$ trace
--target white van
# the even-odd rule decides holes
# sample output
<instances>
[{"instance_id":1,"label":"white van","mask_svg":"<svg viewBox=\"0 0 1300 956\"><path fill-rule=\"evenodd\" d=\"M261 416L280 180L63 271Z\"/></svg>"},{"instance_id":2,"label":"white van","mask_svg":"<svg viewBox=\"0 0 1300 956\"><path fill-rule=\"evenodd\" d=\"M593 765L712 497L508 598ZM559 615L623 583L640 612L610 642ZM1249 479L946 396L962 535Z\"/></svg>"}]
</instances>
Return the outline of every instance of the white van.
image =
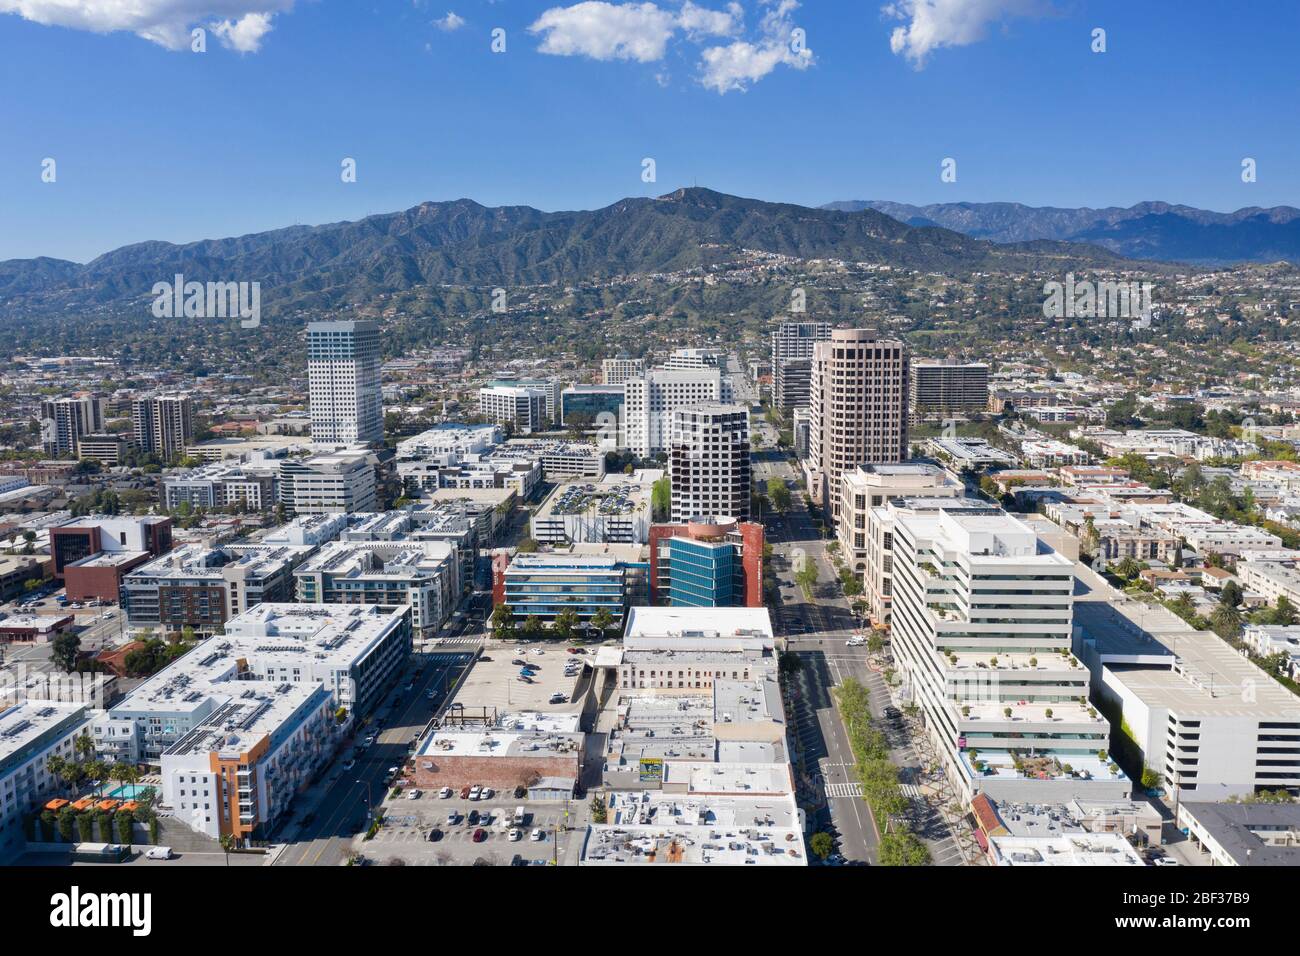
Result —
<instances>
[{"instance_id":1,"label":"white van","mask_svg":"<svg viewBox=\"0 0 1300 956\"><path fill-rule=\"evenodd\" d=\"M516 826L522 826L526 818L526 814L525 807L521 805L516 808L513 815L513 821Z\"/></svg>"},{"instance_id":2,"label":"white van","mask_svg":"<svg viewBox=\"0 0 1300 956\"><path fill-rule=\"evenodd\" d=\"M145 854L146 858L152 860L168 860L172 858L172 851L170 847L166 846L153 846Z\"/></svg>"}]
</instances>

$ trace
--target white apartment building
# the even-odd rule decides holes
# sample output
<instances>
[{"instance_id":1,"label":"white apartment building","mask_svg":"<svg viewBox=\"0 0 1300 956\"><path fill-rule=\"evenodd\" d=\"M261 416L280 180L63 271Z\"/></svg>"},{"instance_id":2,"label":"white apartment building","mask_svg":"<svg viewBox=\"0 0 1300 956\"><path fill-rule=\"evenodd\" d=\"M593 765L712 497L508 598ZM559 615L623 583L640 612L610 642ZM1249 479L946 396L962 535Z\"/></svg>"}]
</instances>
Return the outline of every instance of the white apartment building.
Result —
<instances>
[{"instance_id":1,"label":"white apartment building","mask_svg":"<svg viewBox=\"0 0 1300 956\"><path fill-rule=\"evenodd\" d=\"M353 445L383 442L380 336L378 323L370 321L327 321L310 323L307 328L309 392L312 442L319 447L329 449Z\"/></svg>"},{"instance_id":2,"label":"white apartment building","mask_svg":"<svg viewBox=\"0 0 1300 956\"><path fill-rule=\"evenodd\" d=\"M1128 798L1132 784L1107 758L1109 723L1088 706L1090 675L1071 652L1074 563L1041 544L1031 527L1005 513L966 513L942 510L894 517L892 637L906 696L920 708L929 735L952 780L967 800L981 792L996 800L1047 802L1087 795L1100 798Z\"/></svg>"},{"instance_id":3,"label":"white apartment building","mask_svg":"<svg viewBox=\"0 0 1300 956\"><path fill-rule=\"evenodd\" d=\"M248 462L223 461L213 462L184 473L163 477L163 501L166 509L175 510L184 502L196 509L212 509L241 504L249 510L271 509L278 499L279 462L273 459Z\"/></svg>"},{"instance_id":4,"label":"white apartment building","mask_svg":"<svg viewBox=\"0 0 1300 956\"><path fill-rule=\"evenodd\" d=\"M355 604L391 607L411 606L413 626L421 636L430 636L448 621L462 595L461 562L456 544L445 541L339 541L325 546L320 552L307 560L294 572L297 600L305 604Z\"/></svg>"},{"instance_id":5,"label":"white apartment building","mask_svg":"<svg viewBox=\"0 0 1300 956\"><path fill-rule=\"evenodd\" d=\"M194 438L193 402L188 395L175 395L138 399L132 402L131 411L134 443L141 451L156 454L165 460L183 455Z\"/></svg>"},{"instance_id":6,"label":"white apartment building","mask_svg":"<svg viewBox=\"0 0 1300 956\"><path fill-rule=\"evenodd\" d=\"M103 431L106 399L95 397L73 397L41 401L41 434L44 453L53 456L66 456L76 454L81 438Z\"/></svg>"},{"instance_id":7,"label":"white apartment building","mask_svg":"<svg viewBox=\"0 0 1300 956\"><path fill-rule=\"evenodd\" d=\"M716 367L684 370L651 370L625 382L624 414L625 444L635 454L644 459L667 452L670 438L671 415L674 409L722 401L722 374Z\"/></svg>"},{"instance_id":8,"label":"white apartment building","mask_svg":"<svg viewBox=\"0 0 1300 956\"><path fill-rule=\"evenodd\" d=\"M751 471L749 417L747 409L739 405L707 404L673 410L668 472L671 484L671 521L681 523L703 515L748 520L751 509Z\"/></svg>"},{"instance_id":9,"label":"white apartment building","mask_svg":"<svg viewBox=\"0 0 1300 956\"><path fill-rule=\"evenodd\" d=\"M279 468L280 501L290 515L374 511L377 505L374 459L369 453L359 450L344 450L300 459L281 460Z\"/></svg>"},{"instance_id":10,"label":"white apartment building","mask_svg":"<svg viewBox=\"0 0 1300 956\"><path fill-rule=\"evenodd\" d=\"M893 498L907 497L954 498L964 495L964 486L961 481L939 466L924 462L904 462L897 464L869 464L846 470L842 475L838 491L840 520L837 525L837 537L843 558L856 573L863 574L867 569L871 511Z\"/></svg>"},{"instance_id":11,"label":"white apartment building","mask_svg":"<svg viewBox=\"0 0 1300 956\"><path fill-rule=\"evenodd\" d=\"M240 698L245 680L265 681L269 684L324 686L332 707L362 716L369 714L400 676L411 649L411 620L409 608L386 609L374 606L318 605L263 603L226 622L224 634L203 641L129 692L94 720L93 733L97 751L107 759L159 766L164 753L226 704Z\"/></svg>"},{"instance_id":12,"label":"white apartment building","mask_svg":"<svg viewBox=\"0 0 1300 956\"><path fill-rule=\"evenodd\" d=\"M861 329L839 329L832 331L830 340L814 345L810 390L809 456L804 465L810 494L834 520L838 520L840 476L848 469L867 463L896 463L908 458L909 355L901 341L878 339L873 332Z\"/></svg>"},{"instance_id":13,"label":"white apartment building","mask_svg":"<svg viewBox=\"0 0 1300 956\"><path fill-rule=\"evenodd\" d=\"M25 845L23 822L26 815L36 811L65 785L49 771L48 762L51 755L71 760L75 757L74 740L88 727L87 708L84 703L63 703L44 700L28 700L0 709L0 862L19 854Z\"/></svg>"}]
</instances>

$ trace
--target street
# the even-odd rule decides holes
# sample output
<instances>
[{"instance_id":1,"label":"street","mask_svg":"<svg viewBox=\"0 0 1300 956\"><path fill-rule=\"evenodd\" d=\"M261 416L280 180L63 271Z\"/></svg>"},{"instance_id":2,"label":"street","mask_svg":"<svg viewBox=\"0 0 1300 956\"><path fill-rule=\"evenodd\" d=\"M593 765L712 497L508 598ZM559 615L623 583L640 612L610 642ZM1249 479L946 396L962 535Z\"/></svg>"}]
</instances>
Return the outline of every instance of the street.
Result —
<instances>
[{"instance_id":1,"label":"street","mask_svg":"<svg viewBox=\"0 0 1300 956\"><path fill-rule=\"evenodd\" d=\"M831 690L848 678L855 678L870 691L871 711L884 728L883 709L892 702L878 663L873 667L865 646L846 646L859 624L841 588L822 539L807 510L796 474L784 456L769 453L755 456L754 480L761 489L770 477L784 478L791 487L792 503L786 514L766 513L767 541L773 546L772 568L779 585L780 599L769 602L776 634L786 642L787 652L797 655L803 665L792 680L797 686L790 716L796 747L793 755L801 802L810 816L811 831L826 830L836 837L838 853L849 863L877 863L880 837L874 818L863 798L849 739ZM899 767L904 793L912 799L911 821L918 836L925 841L936 864L961 864L966 862L947 823L927 800L927 792L921 788L922 768L907 727L887 730L893 760ZM812 561L819 571L811 602L794 579L800 561Z\"/></svg>"}]
</instances>

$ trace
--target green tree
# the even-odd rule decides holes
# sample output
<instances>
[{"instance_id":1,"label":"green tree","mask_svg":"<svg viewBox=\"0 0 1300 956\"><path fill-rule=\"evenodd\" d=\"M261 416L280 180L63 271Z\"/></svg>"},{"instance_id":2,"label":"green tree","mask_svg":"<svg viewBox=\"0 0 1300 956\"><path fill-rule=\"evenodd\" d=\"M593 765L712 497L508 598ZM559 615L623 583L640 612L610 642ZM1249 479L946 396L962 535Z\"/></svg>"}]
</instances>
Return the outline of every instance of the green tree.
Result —
<instances>
[{"instance_id":1,"label":"green tree","mask_svg":"<svg viewBox=\"0 0 1300 956\"><path fill-rule=\"evenodd\" d=\"M515 618L513 609L509 604L503 603L494 607L491 617L491 623L494 635L500 639L509 639L514 636L516 628Z\"/></svg>"},{"instance_id":2,"label":"green tree","mask_svg":"<svg viewBox=\"0 0 1300 956\"><path fill-rule=\"evenodd\" d=\"M571 608L565 608L555 617L552 627L553 633L562 641L568 641L572 639L575 630L580 622L577 613Z\"/></svg>"},{"instance_id":3,"label":"green tree","mask_svg":"<svg viewBox=\"0 0 1300 956\"><path fill-rule=\"evenodd\" d=\"M828 833L823 830L813 834L810 840L810 848L813 854L820 860L824 862L832 854L834 847L833 837Z\"/></svg>"},{"instance_id":4,"label":"green tree","mask_svg":"<svg viewBox=\"0 0 1300 956\"><path fill-rule=\"evenodd\" d=\"M614 625L614 618L611 612L606 608L603 607L598 609L591 619L592 626L599 630L603 635L611 629Z\"/></svg>"},{"instance_id":5,"label":"green tree","mask_svg":"<svg viewBox=\"0 0 1300 956\"><path fill-rule=\"evenodd\" d=\"M791 507L792 497L784 478L773 477L768 479L766 486L768 498L771 500L773 508L779 513L785 513Z\"/></svg>"},{"instance_id":6,"label":"green tree","mask_svg":"<svg viewBox=\"0 0 1300 956\"><path fill-rule=\"evenodd\" d=\"M545 630L544 626L540 618L535 615L529 615L525 620L521 630L524 638L531 641L539 640L544 636Z\"/></svg>"},{"instance_id":7,"label":"green tree","mask_svg":"<svg viewBox=\"0 0 1300 956\"><path fill-rule=\"evenodd\" d=\"M666 521L671 512L671 480L665 475L652 485L651 497L653 520L658 521Z\"/></svg>"},{"instance_id":8,"label":"green tree","mask_svg":"<svg viewBox=\"0 0 1300 956\"><path fill-rule=\"evenodd\" d=\"M55 637L51 643L51 661L65 672L70 673L75 670L81 646L80 636L69 632L64 632Z\"/></svg>"}]
</instances>

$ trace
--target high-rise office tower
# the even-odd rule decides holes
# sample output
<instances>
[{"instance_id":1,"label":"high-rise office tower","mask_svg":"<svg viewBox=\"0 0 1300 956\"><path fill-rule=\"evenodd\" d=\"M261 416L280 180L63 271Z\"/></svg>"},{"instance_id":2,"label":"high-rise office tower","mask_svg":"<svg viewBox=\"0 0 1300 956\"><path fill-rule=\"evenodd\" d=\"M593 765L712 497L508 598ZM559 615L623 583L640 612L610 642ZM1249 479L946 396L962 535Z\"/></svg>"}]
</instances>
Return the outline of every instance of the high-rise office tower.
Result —
<instances>
[{"instance_id":1,"label":"high-rise office tower","mask_svg":"<svg viewBox=\"0 0 1300 956\"><path fill-rule=\"evenodd\" d=\"M669 473L671 484L671 520L678 523L697 518L732 518L743 521L750 517L751 487L750 438L748 410L744 406L710 403L677 409L672 413L669 455Z\"/></svg>"},{"instance_id":2,"label":"high-rise office tower","mask_svg":"<svg viewBox=\"0 0 1300 956\"><path fill-rule=\"evenodd\" d=\"M809 457L804 462L809 491L834 520L838 515L840 478L844 471L859 465L897 463L908 458L908 432L909 356L902 341L878 339L872 331L860 329L834 329L829 341L815 344L810 389Z\"/></svg>"},{"instance_id":3,"label":"high-rise office tower","mask_svg":"<svg viewBox=\"0 0 1300 956\"><path fill-rule=\"evenodd\" d=\"M93 397L75 397L41 401L42 444L46 455L69 455L77 453L78 443L83 436L97 433L104 428L104 399Z\"/></svg>"},{"instance_id":4,"label":"high-rise office tower","mask_svg":"<svg viewBox=\"0 0 1300 956\"><path fill-rule=\"evenodd\" d=\"M182 455L194 436L193 404L188 395L167 395L133 400L131 411L134 441L141 451L155 454L164 459L169 459Z\"/></svg>"},{"instance_id":5,"label":"high-rise office tower","mask_svg":"<svg viewBox=\"0 0 1300 956\"><path fill-rule=\"evenodd\" d=\"M331 448L381 442L383 438L380 341L378 324L371 321L325 321L310 323L307 329L309 391L312 441L316 446Z\"/></svg>"},{"instance_id":6,"label":"high-rise office tower","mask_svg":"<svg viewBox=\"0 0 1300 956\"><path fill-rule=\"evenodd\" d=\"M771 366L773 397L773 406L789 417L795 408L808 407L811 361L815 344L830 339L831 325L825 322L783 322L771 334Z\"/></svg>"},{"instance_id":7,"label":"high-rise office tower","mask_svg":"<svg viewBox=\"0 0 1300 956\"><path fill-rule=\"evenodd\" d=\"M625 382L624 410L625 445L636 455L645 458L667 451L672 413L675 409L706 403L720 402L723 398L722 375L716 367L688 370L652 369Z\"/></svg>"}]
</instances>

